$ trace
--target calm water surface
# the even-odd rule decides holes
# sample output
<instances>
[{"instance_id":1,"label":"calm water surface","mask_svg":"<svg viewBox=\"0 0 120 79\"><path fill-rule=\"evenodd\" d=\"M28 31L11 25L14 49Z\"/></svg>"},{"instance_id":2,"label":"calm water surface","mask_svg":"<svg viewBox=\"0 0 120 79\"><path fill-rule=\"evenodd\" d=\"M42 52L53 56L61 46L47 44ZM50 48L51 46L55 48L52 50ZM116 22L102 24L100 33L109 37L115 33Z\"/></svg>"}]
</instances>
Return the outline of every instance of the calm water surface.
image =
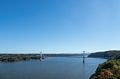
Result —
<instances>
[{"instance_id":1,"label":"calm water surface","mask_svg":"<svg viewBox=\"0 0 120 79\"><path fill-rule=\"evenodd\" d=\"M84 65L82 62L82 58L76 57L50 57L48 58L47 58L43 61L41 62L37 60L25 61L18 62L12 63L0 63L0 79L89 79L90 75L94 73L96 69L99 64L104 62L106 61L105 59L91 58L86 58L86 61Z\"/></svg>"}]
</instances>

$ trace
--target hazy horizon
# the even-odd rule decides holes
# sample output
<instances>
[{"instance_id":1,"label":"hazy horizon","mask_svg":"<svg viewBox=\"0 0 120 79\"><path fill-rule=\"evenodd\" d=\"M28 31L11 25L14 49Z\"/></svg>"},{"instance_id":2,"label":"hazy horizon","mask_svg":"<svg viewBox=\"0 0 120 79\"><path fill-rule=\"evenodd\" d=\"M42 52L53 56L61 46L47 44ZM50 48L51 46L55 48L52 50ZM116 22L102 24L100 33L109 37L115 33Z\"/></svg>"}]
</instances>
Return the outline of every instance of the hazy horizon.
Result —
<instances>
[{"instance_id":1,"label":"hazy horizon","mask_svg":"<svg viewBox=\"0 0 120 79\"><path fill-rule=\"evenodd\" d=\"M52 53L50 52L59 53L82 53L84 50L90 53L93 52L101 51L114 50L119 50L120 48L119 44L120 36L120 21L120 0L1 0L0 3L0 53L14 53L18 52L25 53L31 52L30 53L36 52L34 53L39 53L39 51L42 51L46 53Z\"/></svg>"}]
</instances>

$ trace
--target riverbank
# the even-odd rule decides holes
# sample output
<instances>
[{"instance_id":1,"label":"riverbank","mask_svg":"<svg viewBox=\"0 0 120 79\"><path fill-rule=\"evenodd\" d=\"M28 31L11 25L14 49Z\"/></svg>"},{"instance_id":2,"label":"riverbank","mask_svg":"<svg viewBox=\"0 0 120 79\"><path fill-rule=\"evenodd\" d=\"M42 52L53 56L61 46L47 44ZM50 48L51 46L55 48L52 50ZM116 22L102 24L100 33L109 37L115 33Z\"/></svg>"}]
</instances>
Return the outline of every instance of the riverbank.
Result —
<instances>
[{"instance_id":1,"label":"riverbank","mask_svg":"<svg viewBox=\"0 0 120 79\"><path fill-rule=\"evenodd\" d=\"M39 54L0 54L0 62L11 62L24 61L33 60L31 59L38 60L43 59L47 57L66 57L77 56L81 56L81 54L42 54L42 56Z\"/></svg>"},{"instance_id":2,"label":"riverbank","mask_svg":"<svg viewBox=\"0 0 120 79\"><path fill-rule=\"evenodd\" d=\"M118 60L113 59L111 60L109 60L104 63L99 65L96 71L91 77L90 79L120 79L120 60L116 59Z\"/></svg>"},{"instance_id":3,"label":"riverbank","mask_svg":"<svg viewBox=\"0 0 120 79\"><path fill-rule=\"evenodd\" d=\"M105 62L99 65L97 69L96 68L96 72L89 78L92 79L120 79L120 51L106 51L104 52L103 52L99 53L101 52L91 54L89 57L95 57L106 58L109 59Z\"/></svg>"},{"instance_id":4,"label":"riverbank","mask_svg":"<svg viewBox=\"0 0 120 79\"><path fill-rule=\"evenodd\" d=\"M45 58L43 54L42 58L39 54L0 54L0 62L12 62L23 61L32 60L30 59L40 60L41 58L44 59Z\"/></svg>"}]
</instances>

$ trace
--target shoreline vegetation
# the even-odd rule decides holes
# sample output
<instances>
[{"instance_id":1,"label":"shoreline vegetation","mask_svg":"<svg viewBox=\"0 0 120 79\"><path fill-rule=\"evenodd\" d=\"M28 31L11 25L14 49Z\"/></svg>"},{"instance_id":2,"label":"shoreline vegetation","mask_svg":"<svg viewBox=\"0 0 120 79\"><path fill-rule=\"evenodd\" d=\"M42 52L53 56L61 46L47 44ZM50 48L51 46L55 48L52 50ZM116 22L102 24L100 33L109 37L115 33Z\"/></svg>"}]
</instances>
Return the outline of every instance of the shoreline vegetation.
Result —
<instances>
[{"instance_id":1,"label":"shoreline vegetation","mask_svg":"<svg viewBox=\"0 0 120 79\"><path fill-rule=\"evenodd\" d=\"M64 57L68 56L66 57L75 56L81 56L81 54L42 54L42 56L39 54L0 54L0 62L7 62L5 63L9 62L13 62L22 61L34 60L38 60L45 59L47 57Z\"/></svg>"},{"instance_id":2,"label":"shoreline vegetation","mask_svg":"<svg viewBox=\"0 0 120 79\"><path fill-rule=\"evenodd\" d=\"M0 62L12 62L23 61L27 61L32 59L36 60L40 60L40 58L43 59L46 57L42 56L42 57L38 54L0 54Z\"/></svg>"},{"instance_id":3,"label":"shoreline vegetation","mask_svg":"<svg viewBox=\"0 0 120 79\"><path fill-rule=\"evenodd\" d=\"M88 56L89 57L102 58L106 58L107 60L107 61L99 65L95 72L90 78L91 79L120 79L120 51L114 50L110 50L112 51L99 52L93 53Z\"/></svg>"}]
</instances>

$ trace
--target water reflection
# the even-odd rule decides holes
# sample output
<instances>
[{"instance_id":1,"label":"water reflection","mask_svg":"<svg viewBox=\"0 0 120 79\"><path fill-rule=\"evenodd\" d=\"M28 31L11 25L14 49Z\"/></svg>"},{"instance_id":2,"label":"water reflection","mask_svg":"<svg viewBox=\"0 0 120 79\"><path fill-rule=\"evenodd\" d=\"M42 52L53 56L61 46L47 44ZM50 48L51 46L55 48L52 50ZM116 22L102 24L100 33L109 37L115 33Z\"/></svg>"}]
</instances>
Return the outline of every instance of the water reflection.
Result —
<instances>
[{"instance_id":1,"label":"water reflection","mask_svg":"<svg viewBox=\"0 0 120 79\"><path fill-rule=\"evenodd\" d=\"M82 66L82 74L83 78L81 79L86 79L86 75L85 70L86 67L85 66L86 63L83 63Z\"/></svg>"}]
</instances>

